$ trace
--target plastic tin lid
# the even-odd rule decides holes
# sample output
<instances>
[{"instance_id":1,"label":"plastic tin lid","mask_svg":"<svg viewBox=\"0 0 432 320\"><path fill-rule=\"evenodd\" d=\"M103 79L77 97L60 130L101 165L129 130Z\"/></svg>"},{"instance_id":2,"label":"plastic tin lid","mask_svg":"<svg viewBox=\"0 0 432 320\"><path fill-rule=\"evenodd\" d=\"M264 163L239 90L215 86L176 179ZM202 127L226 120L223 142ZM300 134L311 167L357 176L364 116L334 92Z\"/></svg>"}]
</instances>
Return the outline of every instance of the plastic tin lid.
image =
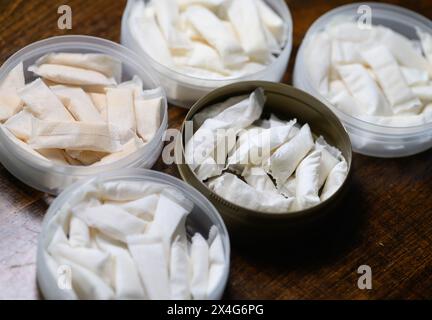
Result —
<instances>
[{"instance_id":1,"label":"plastic tin lid","mask_svg":"<svg viewBox=\"0 0 432 320\"><path fill-rule=\"evenodd\" d=\"M194 203L194 208L186 220L186 227L188 235L192 235L196 232L201 233L206 238L212 225L216 225L220 233L224 249L226 263L224 267L223 274L221 281L214 291L210 294L209 299L214 300L222 298L229 277L230 261L230 241L228 233L224 223L217 210L205 197L190 186L178 179L167 174L150 170L140 169L123 169L106 173L87 179L81 180L70 186L59 195L50 206L44 218L41 232L38 239L37 262L37 281L43 297L50 300L65 299L74 299L69 290L61 290L58 283L50 269L47 259L45 250L50 242L57 228L57 215L62 207L70 201L79 196L81 191L87 186L95 182L122 181L139 181L152 182L169 186L181 192Z\"/></svg>"}]
</instances>

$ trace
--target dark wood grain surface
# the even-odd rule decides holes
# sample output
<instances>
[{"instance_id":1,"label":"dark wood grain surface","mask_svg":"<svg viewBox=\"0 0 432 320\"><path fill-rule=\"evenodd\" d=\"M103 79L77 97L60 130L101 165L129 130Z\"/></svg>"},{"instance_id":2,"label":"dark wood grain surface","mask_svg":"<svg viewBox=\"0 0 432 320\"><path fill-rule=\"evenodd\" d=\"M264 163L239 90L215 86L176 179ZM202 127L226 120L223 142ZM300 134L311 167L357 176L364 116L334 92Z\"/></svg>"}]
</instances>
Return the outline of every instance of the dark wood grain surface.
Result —
<instances>
[{"instance_id":1,"label":"dark wood grain surface","mask_svg":"<svg viewBox=\"0 0 432 320\"><path fill-rule=\"evenodd\" d=\"M233 246L231 273L225 297L229 299L343 299L432 298L432 149L419 155L402 159L376 159L358 155L354 155L353 182L346 200L340 210L340 219L324 227L324 232L300 243L293 243L286 249L266 254L255 251L253 242L247 251ZM0 64L19 49L31 43L51 36L67 34L84 34L102 37L118 42L120 37L120 24L125 0L0 0ZM28 187L18 181L0 166L0 299L40 299L36 286L35 267L37 238L42 220L51 198ZM306 31L313 21L327 11L349 1L288 0L294 20L294 48L284 82L290 83L292 67L297 49ZM63 4L71 5L73 12L73 28L70 32L57 29L57 8ZM411 9L432 19L432 0L410 1L390 1ZM369 265L373 272L373 290L360 290L357 286L359 265ZM169 110L171 128L178 128L187 111L172 106ZM178 175L176 167L168 167L159 160L154 169Z\"/></svg>"}]
</instances>

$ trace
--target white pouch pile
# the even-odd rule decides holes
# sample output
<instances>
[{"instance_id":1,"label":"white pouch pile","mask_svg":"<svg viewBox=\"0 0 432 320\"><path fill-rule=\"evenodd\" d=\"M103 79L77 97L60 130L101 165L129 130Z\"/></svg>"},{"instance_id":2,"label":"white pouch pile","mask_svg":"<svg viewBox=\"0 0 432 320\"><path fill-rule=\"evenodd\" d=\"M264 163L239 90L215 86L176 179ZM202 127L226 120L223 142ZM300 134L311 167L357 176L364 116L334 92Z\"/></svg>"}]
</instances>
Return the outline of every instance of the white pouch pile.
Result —
<instances>
[{"instance_id":1,"label":"white pouch pile","mask_svg":"<svg viewBox=\"0 0 432 320\"><path fill-rule=\"evenodd\" d=\"M285 213L310 208L331 197L342 185L348 175L348 164L338 149L329 145L322 137L315 138L308 124L299 125L296 120L283 121L272 115L269 120L261 119L266 98L262 89L258 89L249 96L235 97L221 103L208 107L194 116L194 125L198 128L186 144L185 153L186 162L200 180L205 182L216 194L231 202L249 209L271 213Z\"/></svg>"},{"instance_id":2,"label":"white pouch pile","mask_svg":"<svg viewBox=\"0 0 432 320\"><path fill-rule=\"evenodd\" d=\"M313 86L333 104L344 112L362 120L376 124L394 127L405 127L421 125L432 122L432 35L417 29L419 40L413 41L398 33L386 27L379 25L368 28L363 27L354 22L338 21L329 24L324 30L311 36L305 48L305 63Z\"/></svg>"},{"instance_id":3,"label":"white pouch pile","mask_svg":"<svg viewBox=\"0 0 432 320\"><path fill-rule=\"evenodd\" d=\"M26 85L22 63L18 64L0 85L0 119L3 130L14 143L34 156L60 165L93 166L114 162L136 151L152 140L161 123L161 111L163 99L163 92L160 88L144 91L142 80L136 76L130 81L121 83L122 66L121 62L107 55L101 54L54 53L43 56L27 69L39 77Z\"/></svg>"},{"instance_id":4,"label":"white pouch pile","mask_svg":"<svg viewBox=\"0 0 432 320\"><path fill-rule=\"evenodd\" d=\"M287 26L280 16L262 0L153 0L147 2L138 0L132 9L128 23L131 34L144 51L161 64L181 73L207 79L216 79L236 77L261 71L280 54L287 41Z\"/></svg>"},{"instance_id":5,"label":"white pouch pile","mask_svg":"<svg viewBox=\"0 0 432 320\"><path fill-rule=\"evenodd\" d=\"M180 192L169 186L155 183L132 181L111 181L109 182L95 182L85 187L77 198L65 204L48 224L48 234L52 234L44 243L44 258L47 262L49 271L56 280L59 268L70 268L72 288L68 293L71 298L78 299L206 299L210 297L223 278L226 263L221 235L217 227L213 225L208 235L196 234L189 240L186 229L186 220L195 205Z\"/></svg>"}]
</instances>

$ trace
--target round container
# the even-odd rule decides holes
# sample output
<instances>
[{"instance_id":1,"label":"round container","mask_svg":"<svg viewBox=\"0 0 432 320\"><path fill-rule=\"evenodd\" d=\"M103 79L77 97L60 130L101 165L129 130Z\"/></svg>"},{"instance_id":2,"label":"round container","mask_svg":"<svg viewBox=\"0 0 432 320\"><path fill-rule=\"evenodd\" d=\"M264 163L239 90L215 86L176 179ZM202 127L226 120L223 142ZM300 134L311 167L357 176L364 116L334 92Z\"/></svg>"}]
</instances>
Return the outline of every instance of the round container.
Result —
<instances>
[{"instance_id":1,"label":"round container","mask_svg":"<svg viewBox=\"0 0 432 320\"><path fill-rule=\"evenodd\" d=\"M142 1L144 0L128 0L127 6L123 15L122 24L121 43L135 52L142 58L143 63L151 66L155 75L159 80L166 91L169 103L182 107L189 108L199 99L208 93L217 88L236 82L248 80L262 80L278 82L282 80L289 60L292 48L292 42L293 24L291 14L285 1L281 0L265 0L271 7L285 22L287 26L287 38L285 46L278 58L261 71L256 73L245 75L241 77L229 78L215 80L206 79L178 72L161 64L146 53L137 42L132 35L129 29L128 23L130 15L137 1Z\"/></svg>"},{"instance_id":2,"label":"round container","mask_svg":"<svg viewBox=\"0 0 432 320\"><path fill-rule=\"evenodd\" d=\"M123 169L104 174L88 179L80 181L69 187L60 194L50 206L44 218L41 232L38 240L37 263L37 281L43 297L50 300L71 299L70 291L65 290L61 290L57 284L58 283L48 268L45 249L50 242L57 228L56 214L65 204L78 198L85 187L96 182L131 181L153 182L159 184L164 184L177 190L194 203L194 207L186 221L186 228L188 236L192 237L197 231L206 238L210 229L214 224L219 230L223 245L226 263L224 267L223 278L215 290L209 295L209 299L214 300L221 299L225 289L228 280L230 263L230 240L227 230L223 221L215 207L201 194L191 187L180 180L169 175L155 171L140 169Z\"/></svg>"},{"instance_id":3,"label":"round container","mask_svg":"<svg viewBox=\"0 0 432 320\"><path fill-rule=\"evenodd\" d=\"M161 153L163 145L163 135L167 127L168 116L166 99L163 99L163 105L161 109L161 125L152 141L132 154L113 163L92 167L62 166L36 158L26 151L16 145L6 134L0 125L0 160L7 170L24 183L41 191L56 195L66 187L79 179L115 169L131 167L138 167L151 168ZM26 71L37 59L46 54L56 52L85 53L100 53L109 55L120 60L123 66L122 81L130 80L134 75L138 75L143 80L144 88L157 88L158 82L150 75L145 65L139 64L139 58L127 48L110 41L98 38L86 36L62 36L51 38L34 43L22 49L9 58L0 69L0 83L18 63L23 62L25 72L26 84L37 78L30 72Z\"/></svg>"},{"instance_id":4,"label":"round container","mask_svg":"<svg viewBox=\"0 0 432 320\"><path fill-rule=\"evenodd\" d=\"M187 115L185 121L191 121L196 113L208 106L224 101L231 97L249 94L259 87L263 88L267 99L263 113L272 113L281 119L288 120L296 118L299 124L308 123L316 136L322 135L330 145L337 147L341 151L347 162L349 171L345 182L333 196L316 206L308 209L295 212L274 214L259 212L239 206L222 198L211 190L202 182L196 176L185 161L184 154L185 143L184 138L185 122L181 129L182 133L176 141L175 153L176 161L181 177L203 194L212 202L221 214L230 231L231 237L236 237L237 241L250 243L250 239L273 240L277 237L290 237L297 234L327 215L332 212L342 199L348 188L348 183L351 173L352 151L349 137L343 126L334 113L318 100L306 93L287 85L260 81L252 81L232 84L214 91L199 100L191 109Z\"/></svg>"},{"instance_id":5,"label":"round container","mask_svg":"<svg viewBox=\"0 0 432 320\"><path fill-rule=\"evenodd\" d=\"M304 60L305 50L312 35L323 30L325 26L338 17L345 17L356 22L360 15L357 11L361 5L368 5L372 10L372 24L381 25L389 28L410 39L419 40L416 31L417 26L432 35L432 24L430 20L412 11L393 5L374 3L357 3L337 8L328 12L315 21L309 29L297 54L294 73L294 85L318 98L330 108L341 120L348 132L355 152L370 156L389 158L408 156L419 153L432 147L432 123L419 126L405 127L390 127L363 121L345 113L333 105L313 87Z\"/></svg>"}]
</instances>

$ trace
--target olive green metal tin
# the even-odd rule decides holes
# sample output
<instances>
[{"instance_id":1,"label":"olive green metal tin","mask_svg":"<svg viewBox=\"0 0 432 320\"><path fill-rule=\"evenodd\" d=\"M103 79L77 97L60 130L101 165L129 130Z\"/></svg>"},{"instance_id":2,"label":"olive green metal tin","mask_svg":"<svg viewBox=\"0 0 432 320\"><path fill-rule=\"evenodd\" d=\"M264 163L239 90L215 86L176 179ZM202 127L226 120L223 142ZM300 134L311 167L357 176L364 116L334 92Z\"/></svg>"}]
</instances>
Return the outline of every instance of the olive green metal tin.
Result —
<instances>
[{"instance_id":1,"label":"olive green metal tin","mask_svg":"<svg viewBox=\"0 0 432 320\"><path fill-rule=\"evenodd\" d=\"M348 188L352 166L352 149L349 137L345 129L334 113L322 103L310 95L300 90L284 84L260 81L250 81L232 84L215 90L205 96L195 103L188 113L181 129L181 134L177 139L175 149L176 162L182 179L197 189L209 199L221 214L233 238L247 241L258 238L289 237L320 221L336 210ZM340 149L348 164L349 173L347 178L339 190L329 199L312 208L295 212L274 214L260 212L241 207L220 197L199 180L184 160L184 152L185 140L184 133L186 121L191 121L194 115L206 107L225 100L231 97L250 93L258 87L264 88L267 99L264 109L265 114L272 113L282 119L288 120L296 118L299 124L308 123L316 136L322 135L328 143Z\"/></svg>"}]
</instances>

